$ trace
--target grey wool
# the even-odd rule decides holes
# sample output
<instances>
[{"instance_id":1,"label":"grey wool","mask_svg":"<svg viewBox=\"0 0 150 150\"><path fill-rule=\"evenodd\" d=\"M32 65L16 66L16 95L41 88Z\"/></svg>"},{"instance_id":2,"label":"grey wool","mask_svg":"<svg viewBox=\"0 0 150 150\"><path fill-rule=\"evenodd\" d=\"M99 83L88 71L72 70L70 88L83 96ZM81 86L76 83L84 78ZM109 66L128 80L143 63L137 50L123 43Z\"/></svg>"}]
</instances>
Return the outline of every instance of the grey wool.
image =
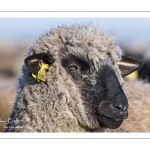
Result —
<instances>
[{"instance_id":1,"label":"grey wool","mask_svg":"<svg viewBox=\"0 0 150 150\"><path fill-rule=\"evenodd\" d=\"M53 57L54 61L49 67L46 73L46 82L40 81L39 83L34 77L33 79L32 73L24 63L22 69L22 74L18 80L18 85L15 102L13 106L12 112L10 116L9 121L6 127L6 132L84 132L101 131L105 131L106 127L102 125L101 126L95 116L91 118L92 110L87 110L88 106L87 102L83 101L83 97L81 94L81 90L78 85L79 81L74 81L71 75L67 73L67 72L63 66L61 60L66 58L67 56L72 55L84 60L93 66L91 69L94 76L101 66L106 64L111 67L114 71L119 82L122 87L124 83L124 81L117 63L121 60L122 53L119 47L115 43L115 38L108 33L104 33L98 28L94 27L90 24L79 25L77 24L70 26L64 26L52 29L44 34L37 40L35 42L28 52L26 58L36 54L49 53ZM95 84L94 81L90 80L90 84ZM82 78L87 78L87 75L82 75ZM87 93L85 97L92 96Z\"/></svg>"}]
</instances>

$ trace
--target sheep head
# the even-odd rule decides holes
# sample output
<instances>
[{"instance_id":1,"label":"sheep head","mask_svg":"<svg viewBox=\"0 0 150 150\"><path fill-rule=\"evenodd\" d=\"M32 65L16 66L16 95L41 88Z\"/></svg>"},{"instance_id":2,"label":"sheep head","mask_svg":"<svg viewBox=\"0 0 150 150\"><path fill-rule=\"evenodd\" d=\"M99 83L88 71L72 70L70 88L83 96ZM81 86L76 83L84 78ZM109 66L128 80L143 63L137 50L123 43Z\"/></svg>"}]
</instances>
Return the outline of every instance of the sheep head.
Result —
<instances>
[{"instance_id":1,"label":"sheep head","mask_svg":"<svg viewBox=\"0 0 150 150\"><path fill-rule=\"evenodd\" d=\"M89 27L75 27L56 29L55 28L53 32L46 35L37 42L37 45L30 50L29 55L25 60L26 67L28 68L31 73L37 74L40 68L40 64L44 63L49 64L49 68L47 74L47 78L46 85L51 86L52 82L59 82L56 88L58 93L63 93L65 95L67 106L69 109L77 119L80 126L93 130L98 129L102 127L107 127L113 129L118 128L122 124L123 120L127 118L128 114L128 102L126 97L122 89L124 81L122 77L132 72L137 69L141 66L141 62L139 60L129 57L125 57L121 56L120 48L111 42L113 41L107 36L96 31L90 30ZM42 41L44 41L44 45L41 46ZM53 74L53 80L50 79ZM51 68L56 68L55 71ZM60 87L59 87L61 83L62 89ZM70 105L71 102L74 106Z\"/></svg>"},{"instance_id":2,"label":"sheep head","mask_svg":"<svg viewBox=\"0 0 150 150\"><path fill-rule=\"evenodd\" d=\"M88 125L89 128L98 128L104 126L112 129L117 128L122 124L123 120L127 118L128 114L128 104L127 99L124 93L116 75L115 70L115 63L107 61L111 58L107 58L105 61L100 60L97 63L97 65L91 60L85 56L77 55L68 54L61 58L61 68L65 69L67 76L69 77L79 90L82 99L82 103L84 107L84 121L80 121L82 125ZM29 57L25 60L25 62L30 71L36 74L39 70L42 63L47 63L51 66L54 61L53 57L48 53L43 53L39 54L36 54ZM123 76L128 74L140 67L141 62L130 57L123 57L118 63ZM82 123L85 121L87 124Z\"/></svg>"}]
</instances>

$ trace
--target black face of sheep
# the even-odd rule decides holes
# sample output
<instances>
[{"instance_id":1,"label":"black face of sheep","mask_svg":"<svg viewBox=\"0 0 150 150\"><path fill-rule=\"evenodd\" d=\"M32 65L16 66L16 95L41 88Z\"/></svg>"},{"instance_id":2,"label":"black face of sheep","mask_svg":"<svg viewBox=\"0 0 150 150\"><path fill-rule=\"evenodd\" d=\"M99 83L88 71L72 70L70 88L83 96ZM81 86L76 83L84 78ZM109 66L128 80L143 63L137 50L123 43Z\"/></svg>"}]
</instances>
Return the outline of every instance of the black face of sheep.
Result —
<instances>
[{"instance_id":1,"label":"black face of sheep","mask_svg":"<svg viewBox=\"0 0 150 150\"><path fill-rule=\"evenodd\" d=\"M117 128L122 124L123 120L127 118L128 116L128 102L126 97L119 82L114 70L114 64L106 63L101 64L97 70L98 71L95 71L93 63L82 58L71 55L66 56L61 59L61 64L63 68L65 68L66 71L77 86L79 90L82 97L83 104L85 107L88 119L94 119L93 118L99 122L100 126L104 126L113 129ZM30 72L36 73L39 69L40 64L44 62L50 65L54 62L54 60L51 55L47 54L35 54L35 55L28 57L25 61L26 66L32 71ZM141 65L141 62L135 59L130 58L126 57L122 57L122 59L118 64L119 67L122 73L122 77L130 73L136 69Z\"/></svg>"},{"instance_id":2,"label":"black face of sheep","mask_svg":"<svg viewBox=\"0 0 150 150\"><path fill-rule=\"evenodd\" d=\"M87 108L87 111L94 119L96 116L100 124L112 129L120 126L124 119L128 118L128 113L127 109L128 107L128 103L127 99L117 78L112 66L106 64L101 66L98 71L94 74L95 73L91 71L91 65L83 59L77 58L73 56L69 56L69 57L63 60L62 63L66 70L72 77L74 81L78 86L81 92L82 98L84 102L85 108ZM125 57L122 61L123 65L120 62L120 68L124 66L124 71L122 71L123 75L125 75L131 72L131 67L133 71L140 64L134 60L134 61L130 58ZM131 64L132 61L132 67L130 66L130 70L128 64L130 63ZM83 79L83 75L87 77Z\"/></svg>"},{"instance_id":3,"label":"black face of sheep","mask_svg":"<svg viewBox=\"0 0 150 150\"><path fill-rule=\"evenodd\" d=\"M125 118L127 118L128 114L127 110L128 106L127 98L126 98L113 69L111 66L107 65L103 65L95 75L89 72L90 68L90 66L87 62L83 62L80 60L69 58L67 60L63 60L63 65L71 76L74 81L78 86L81 92L82 98L84 102L85 108L87 108L87 112L94 118L96 117L101 125L108 126L106 127L112 128L118 128ZM82 78L82 75L87 76L86 78Z\"/></svg>"}]
</instances>

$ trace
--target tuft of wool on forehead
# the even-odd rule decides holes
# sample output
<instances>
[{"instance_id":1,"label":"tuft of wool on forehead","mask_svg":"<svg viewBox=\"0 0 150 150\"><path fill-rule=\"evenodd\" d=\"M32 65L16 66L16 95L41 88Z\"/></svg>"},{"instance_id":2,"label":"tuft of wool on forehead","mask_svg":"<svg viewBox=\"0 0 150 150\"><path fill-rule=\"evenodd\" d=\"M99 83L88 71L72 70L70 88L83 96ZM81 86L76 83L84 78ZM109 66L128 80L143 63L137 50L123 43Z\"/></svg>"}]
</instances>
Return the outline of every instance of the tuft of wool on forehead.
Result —
<instances>
[{"instance_id":1,"label":"tuft of wool on forehead","mask_svg":"<svg viewBox=\"0 0 150 150\"><path fill-rule=\"evenodd\" d=\"M105 33L101 31L98 27L94 27L90 22L89 24L85 24L81 25L75 24L71 26L69 26L65 25L60 27L51 29L51 31L47 32L44 34L37 40L36 41L34 45L31 49L31 52L29 52L29 55L33 53L39 53L48 51L53 55L55 52L60 50L65 45L67 45L73 47L77 47L91 49L97 49L98 51L105 52L115 53L119 55L121 55L120 51L115 44L115 36L108 32Z\"/></svg>"}]
</instances>

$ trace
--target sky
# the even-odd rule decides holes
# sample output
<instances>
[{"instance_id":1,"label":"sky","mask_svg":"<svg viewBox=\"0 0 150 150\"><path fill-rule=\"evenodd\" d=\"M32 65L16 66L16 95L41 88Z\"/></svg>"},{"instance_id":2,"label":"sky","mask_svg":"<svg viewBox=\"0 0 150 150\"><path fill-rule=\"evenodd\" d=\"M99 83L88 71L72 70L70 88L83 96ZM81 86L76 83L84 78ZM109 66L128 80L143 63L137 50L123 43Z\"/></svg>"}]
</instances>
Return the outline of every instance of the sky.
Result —
<instances>
[{"instance_id":1,"label":"sky","mask_svg":"<svg viewBox=\"0 0 150 150\"><path fill-rule=\"evenodd\" d=\"M116 41L119 42L125 41L123 42L130 43L136 41L140 41L144 42L148 44L150 43L150 18L89 18L85 17L87 18L0 18L0 39L7 40L11 39L20 41L21 40L28 40L33 41L46 31L50 30L52 26L53 27L57 27L57 25L67 24L70 25L75 23L84 24L82 23L87 23L91 21L95 25L99 25L100 29L104 31L111 31L117 37Z\"/></svg>"}]
</instances>

